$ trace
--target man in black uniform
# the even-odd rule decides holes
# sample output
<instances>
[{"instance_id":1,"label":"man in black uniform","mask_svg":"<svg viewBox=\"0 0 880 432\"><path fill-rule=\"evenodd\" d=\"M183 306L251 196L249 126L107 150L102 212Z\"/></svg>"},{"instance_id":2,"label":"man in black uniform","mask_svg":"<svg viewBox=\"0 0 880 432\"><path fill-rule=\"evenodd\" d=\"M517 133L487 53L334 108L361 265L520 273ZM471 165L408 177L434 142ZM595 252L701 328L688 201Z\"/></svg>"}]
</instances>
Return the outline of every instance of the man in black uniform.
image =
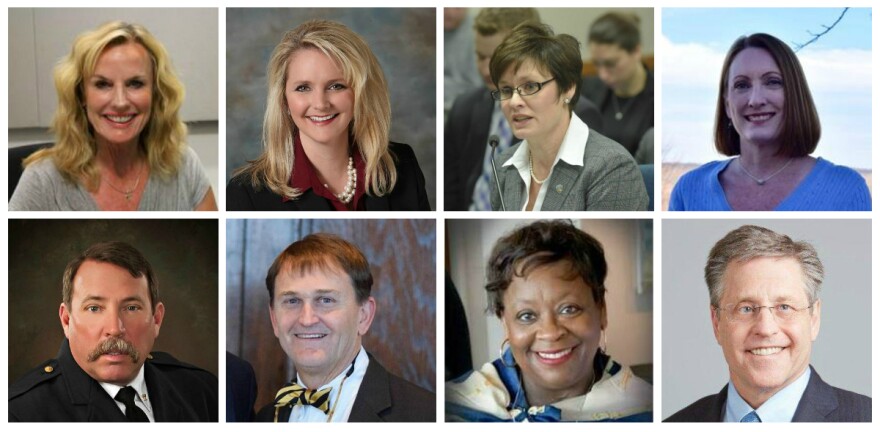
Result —
<instances>
[{"instance_id":1,"label":"man in black uniform","mask_svg":"<svg viewBox=\"0 0 880 432\"><path fill-rule=\"evenodd\" d=\"M108 242L93 245L69 263L63 277L63 301L59 309L60 320L66 337L56 358L42 364L11 385L9 389L9 421L98 421L218 421L218 380L214 375L197 367L180 362L167 353L150 352L161 327L165 310L158 298L157 285L152 268L140 252L126 243Z\"/></svg>"}]
</instances>

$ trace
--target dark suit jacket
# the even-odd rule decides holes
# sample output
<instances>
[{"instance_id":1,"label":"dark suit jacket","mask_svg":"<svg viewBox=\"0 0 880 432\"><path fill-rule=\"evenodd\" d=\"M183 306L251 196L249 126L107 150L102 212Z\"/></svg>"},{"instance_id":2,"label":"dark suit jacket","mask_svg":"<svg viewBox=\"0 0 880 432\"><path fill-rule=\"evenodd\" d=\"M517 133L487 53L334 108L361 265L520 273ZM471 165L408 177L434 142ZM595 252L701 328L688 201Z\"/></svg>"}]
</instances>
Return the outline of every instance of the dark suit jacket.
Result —
<instances>
[{"instance_id":1,"label":"dark suit jacket","mask_svg":"<svg viewBox=\"0 0 880 432\"><path fill-rule=\"evenodd\" d=\"M252 366L246 361L228 352L226 354L226 422L248 422L253 421L255 415L254 410L254 406L257 394L257 385L254 372Z\"/></svg>"},{"instance_id":2,"label":"dark suit jacket","mask_svg":"<svg viewBox=\"0 0 880 432\"><path fill-rule=\"evenodd\" d=\"M822 380L818 373L811 367L811 375L807 386L794 414L792 422L871 422L871 398L831 386ZM667 418L664 422L722 422L725 410L727 394L726 384L718 394L705 397Z\"/></svg>"},{"instance_id":3,"label":"dark suit jacket","mask_svg":"<svg viewBox=\"0 0 880 432\"><path fill-rule=\"evenodd\" d=\"M435 395L388 372L373 356L369 355L370 362L354 402L348 422L434 422L436 417ZM257 416L257 421L270 422L274 421L275 409L271 403L261 409ZM290 406L280 409L278 416L278 422L286 422L290 415Z\"/></svg>"},{"instance_id":4,"label":"dark suit jacket","mask_svg":"<svg viewBox=\"0 0 880 432\"><path fill-rule=\"evenodd\" d=\"M561 160L555 166L549 179L548 190L540 210L545 211L647 211L649 201L643 177L632 156L619 144L591 130L585 146L583 167L568 164ZM491 201L493 210L502 210L498 189L504 192L504 201L507 211L520 211L528 197L525 191L525 185L515 165L503 166L515 153L521 143L511 147L496 155L496 162L500 187L491 187Z\"/></svg>"},{"instance_id":5,"label":"dark suit jacket","mask_svg":"<svg viewBox=\"0 0 880 432\"><path fill-rule=\"evenodd\" d=\"M380 197L364 195L366 210L379 211L389 210L406 211L430 211L430 206L425 187L425 179L412 149L409 145L391 142L389 148L394 158L398 176L396 185L390 193ZM226 209L232 211L273 210L278 211L334 211L333 205L327 200L313 193L310 189L294 200L283 201L281 197L266 188L255 189L245 175L239 175L230 180L226 190Z\"/></svg>"},{"instance_id":6,"label":"dark suit jacket","mask_svg":"<svg viewBox=\"0 0 880 432\"><path fill-rule=\"evenodd\" d=\"M98 383L83 371L72 357L67 339L65 339L56 358L45 362L11 385L9 389L9 421L42 422L127 422L126 418L116 403ZM154 417L157 422L218 422L218 380L214 375L197 367L178 361L167 353L153 352L144 365L144 373Z\"/></svg>"},{"instance_id":7,"label":"dark suit jacket","mask_svg":"<svg viewBox=\"0 0 880 432\"><path fill-rule=\"evenodd\" d=\"M488 141L491 119L495 103L488 89L482 87L463 94L456 99L447 119L444 134L445 181L444 192L444 210L467 211L472 201L475 185L482 172L483 160ZM574 112L593 130L602 131L602 117L596 105L584 97L580 97ZM520 141L514 137L514 144Z\"/></svg>"}]
</instances>

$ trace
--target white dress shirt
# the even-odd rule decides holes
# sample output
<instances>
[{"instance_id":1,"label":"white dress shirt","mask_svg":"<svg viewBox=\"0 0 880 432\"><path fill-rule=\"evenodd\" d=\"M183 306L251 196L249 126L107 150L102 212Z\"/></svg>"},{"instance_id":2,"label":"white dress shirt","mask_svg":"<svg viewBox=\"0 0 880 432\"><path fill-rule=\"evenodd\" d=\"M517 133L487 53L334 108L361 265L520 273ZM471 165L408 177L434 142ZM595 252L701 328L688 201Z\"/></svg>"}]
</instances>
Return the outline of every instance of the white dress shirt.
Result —
<instances>
[{"instance_id":1,"label":"white dress shirt","mask_svg":"<svg viewBox=\"0 0 880 432\"><path fill-rule=\"evenodd\" d=\"M99 382L102 387L125 415L125 405L114 399L118 392L123 388L127 386L131 386L136 391L137 395L135 399L135 404L143 410L150 422L156 422L148 394L147 386L144 379L144 369L142 365L134 380L126 385L122 386L109 383Z\"/></svg>"},{"instance_id":2,"label":"white dress shirt","mask_svg":"<svg viewBox=\"0 0 880 432\"><path fill-rule=\"evenodd\" d=\"M330 422L347 422L355 400L369 364L369 357L362 346L354 362L354 371L350 377L344 378L350 368L347 367L329 383L319 388L318 391L332 386L329 398L329 406L331 410L335 408ZM308 405L293 405L288 422L328 422L327 414L315 407ZM300 378L297 373L297 382L302 383ZM340 391L341 382L342 386Z\"/></svg>"}]
</instances>

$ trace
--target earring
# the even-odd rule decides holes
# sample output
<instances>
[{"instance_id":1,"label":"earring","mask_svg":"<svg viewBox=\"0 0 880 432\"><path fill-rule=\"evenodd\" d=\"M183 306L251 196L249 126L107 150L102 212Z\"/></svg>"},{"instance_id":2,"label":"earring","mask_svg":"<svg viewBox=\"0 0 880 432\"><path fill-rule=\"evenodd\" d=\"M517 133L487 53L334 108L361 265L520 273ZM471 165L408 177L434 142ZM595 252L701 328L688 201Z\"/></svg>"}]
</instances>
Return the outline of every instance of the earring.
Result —
<instances>
[{"instance_id":1,"label":"earring","mask_svg":"<svg viewBox=\"0 0 880 432\"><path fill-rule=\"evenodd\" d=\"M505 338L505 340L501 343L499 359L500 358L502 364L507 367L512 368L516 366L515 360L513 364L509 364L505 362L505 356L504 356L506 349L505 350L505 345L506 343L509 347L509 339Z\"/></svg>"},{"instance_id":2,"label":"earring","mask_svg":"<svg viewBox=\"0 0 880 432\"><path fill-rule=\"evenodd\" d=\"M607 334L604 328L601 330L602 334L602 344L599 348L600 352L604 354L606 353L607 347Z\"/></svg>"},{"instance_id":3,"label":"earring","mask_svg":"<svg viewBox=\"0 0 880 432\"><path fill-rule=\"evenodd\" d=\"M570 98L565 98L564 101L565 104L569 104L571 100Z\"/></svg>"}]
</instances>

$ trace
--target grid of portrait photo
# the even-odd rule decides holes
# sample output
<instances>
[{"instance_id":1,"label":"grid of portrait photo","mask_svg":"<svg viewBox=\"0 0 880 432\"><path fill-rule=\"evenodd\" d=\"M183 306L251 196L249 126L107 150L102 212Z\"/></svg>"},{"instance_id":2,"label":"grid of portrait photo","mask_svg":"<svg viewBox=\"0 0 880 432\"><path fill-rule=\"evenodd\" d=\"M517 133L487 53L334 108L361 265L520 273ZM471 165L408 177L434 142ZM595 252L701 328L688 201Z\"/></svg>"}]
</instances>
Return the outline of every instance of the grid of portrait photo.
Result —
<instances>
[{"instance_id":1,"label":"grid of portrait photo","mask_svg":"<svg viewBox=\"0 0 880 432\"><path fill-rule=\"evenodd\" d=\"M184 0L121 5L98 1L13 0L4 5L7 139L3 241L5 386L4 422L15 432L49 421L82 432L95 422L169 423L176 432L195 422L207 431L232 431L238 423L369 423L368 431L409 430L409 422L427 430L499 431L512 427L477 423L588 423L601 431L703 430L707 423L769 423L782 430L823 431L822 423L846 423L845 430L872 431L874 250L878 242L873 233L873 3L774 0L713 4L688 0L541 3L486 1L472 5L444 0L328 1L312 6L282 1Z\"/></svg>"}]
</instances>

